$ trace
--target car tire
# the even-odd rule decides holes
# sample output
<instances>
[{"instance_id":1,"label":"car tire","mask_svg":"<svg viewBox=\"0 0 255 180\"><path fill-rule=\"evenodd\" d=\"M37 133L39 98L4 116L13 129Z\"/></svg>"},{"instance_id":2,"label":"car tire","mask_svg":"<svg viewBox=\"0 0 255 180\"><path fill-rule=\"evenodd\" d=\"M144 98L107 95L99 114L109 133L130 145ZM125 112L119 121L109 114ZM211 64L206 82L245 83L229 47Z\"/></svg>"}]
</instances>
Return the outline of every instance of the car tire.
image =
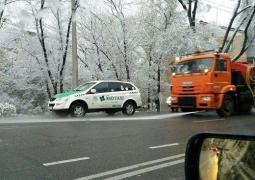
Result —
<instances>
[{"instance_id":1,"label":"car tire","mask_svg":"<svg viewBox=\"0 0 255 180\"><path fill-rule=\"evenodd\" d=\"M226 94L223 99L222 103L221 108L216 110L218 115L222 117L227 117L233 115L235 109L235 105L233 97L229 94Z\"/></svg>"},{"instance_id":2,"label":"car tire","mask_svg":"<svg viewBox=\"0 0 255 180\"><path fill-rule=\"evenodd\" d=\"M186 108L181 108L181 111L184 112L192 112L192 109Z\"/></svg>"},{"instance_id":3,"label":"car tire","mask_svg":"<svg viewBox=\"0 0 255 180\"><path fill-rule=\"evenodd\" d=\"M60 118L64 118L68 116L69 115L69 111L67 110L56 110L58 111L54 111L55 115Z\"/></svg>"},{"instance_id":4,"label":"car tire","mask_svg":"<svg viewBox=\"0 0 255 180\"><path fill-rule=\"evenodd\" d=\"M76 103L72 105L70 109L70 116L75 118L84 117L86 113L86 108L84 104L80 103Z\"/></svg>"},{"instance_id":5,"label":"car tire","mask_svg":"<svg viewBox=\"0 0 255 180\"><path fill-rule=\"evenodd\" d=\"M117 111L115 110L108 110L106 111L105 111L107 115L111 116L115 114Z\"/></svg>"},{"instance_id":6,"label":"car tire","mask_svg":"<svg viewBox=\"0 0 255 180\"><path fill-rule=\"evenodd\" d=\"M123 114L129 116L133 115L135 112L135 104L133 102L129 101L128 101L123 105L122 112Z\"/></svg>"}]
</instances>

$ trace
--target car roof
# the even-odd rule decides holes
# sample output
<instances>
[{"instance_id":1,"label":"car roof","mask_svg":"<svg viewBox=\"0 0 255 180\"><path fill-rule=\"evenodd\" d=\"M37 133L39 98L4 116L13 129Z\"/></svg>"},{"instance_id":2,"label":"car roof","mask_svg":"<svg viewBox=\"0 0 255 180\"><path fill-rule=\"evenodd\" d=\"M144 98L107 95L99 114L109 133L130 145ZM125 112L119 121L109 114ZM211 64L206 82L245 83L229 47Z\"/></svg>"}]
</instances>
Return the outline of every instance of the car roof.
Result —
<instances>
[{"instance_id":1,"label":"car roof","mask_svg":"<svg viewBox=\"0 0 255 180\"><path fill-rule=\"evenodd\" d=\"M129 83L133 84L130 82L125 81L113 80L99 80L95 81L89 81L92 82L98 83L101 82L119 82L125 83Z\"/></svg>"}]
</instances>

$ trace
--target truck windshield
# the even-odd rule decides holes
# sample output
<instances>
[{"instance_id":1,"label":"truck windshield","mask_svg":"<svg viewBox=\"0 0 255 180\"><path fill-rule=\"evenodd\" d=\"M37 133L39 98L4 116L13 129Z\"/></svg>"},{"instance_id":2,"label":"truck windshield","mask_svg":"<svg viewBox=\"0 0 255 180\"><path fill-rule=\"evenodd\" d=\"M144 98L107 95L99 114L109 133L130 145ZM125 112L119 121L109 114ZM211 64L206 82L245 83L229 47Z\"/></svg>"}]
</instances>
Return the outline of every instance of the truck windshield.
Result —
<instances>
[{"instance_id":1,"label":"truck windshield","mask_svg":"<svg viewBox=\"0 0 255 180\"><path fill-rule=\"evenodd\" d=\"M177 67L176 74L186 74L195 73L204 72L204 69L208 69L208 72L211 71L212 67L213 58L201 58L199 59L189 60L181 62L178 63Z\"/></svg>"},{"instance_id":2,"label":"truck windshield","mask_svg":"<svg viewBox=\"0 0 255 180\"><path fill-rule=\"evenodd\" d=\"M84 91L88 89L94 85L95 84L97 83L95 82L88 82L90 83L86 83L74 89L74 91Z\"/></svg>"}]
</instances>

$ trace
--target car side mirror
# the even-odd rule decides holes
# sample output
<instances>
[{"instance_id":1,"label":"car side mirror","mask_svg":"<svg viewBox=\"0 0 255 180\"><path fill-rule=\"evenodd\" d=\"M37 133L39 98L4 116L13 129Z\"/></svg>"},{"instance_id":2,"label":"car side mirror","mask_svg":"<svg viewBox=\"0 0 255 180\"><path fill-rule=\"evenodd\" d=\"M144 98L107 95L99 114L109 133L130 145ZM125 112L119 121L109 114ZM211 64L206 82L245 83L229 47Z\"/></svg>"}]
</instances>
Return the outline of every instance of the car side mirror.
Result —
<instances>
[{"instance_id":1,"label":"car side mirror","mask_svg":"<svg viewBox=\"0 0 255 180\"><path fill-rule=\"evenodd\" d=\"M89 91L93 94L95 94L97 92L96 89L91 89L91 91Z\"/></svg>"},{"instance_id":2,"label":"car side mirror","mask_svg":"<svg viewBox=\"0 0 255 180\"><path fill-rule=\"evenodd\" d=\"M170 70L172 74L173 73L176 71L176 66L171 66Z\"/></svg>"},{"instance_id":3,"label":"car side mirror","mask_svg":"<svg viewBox=\"0 0 255 180\"><path fill-rule=\"evenodd\" d=\"M185 175L186 179L199 180L213 179L217 180L232 179L255 179L255 136L237 135L230 134L208 133L200 133L191 137L188 142L186 149L185 162Z\"/></svg>"}]
</instances>

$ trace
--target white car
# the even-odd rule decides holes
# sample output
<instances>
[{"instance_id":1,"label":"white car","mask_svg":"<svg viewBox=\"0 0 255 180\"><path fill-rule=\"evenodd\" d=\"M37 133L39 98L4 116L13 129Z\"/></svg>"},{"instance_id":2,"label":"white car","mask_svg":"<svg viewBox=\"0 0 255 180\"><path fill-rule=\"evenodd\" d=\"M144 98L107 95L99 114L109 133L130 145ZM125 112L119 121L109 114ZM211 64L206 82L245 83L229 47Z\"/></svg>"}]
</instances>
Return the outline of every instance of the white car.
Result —
<instances>
[{"instance_id":1,"label":"white car","mask_svg":"<svg viewBox=\"0 0 255 180\"><path fill-rule=\"evenodd\" d=\"M167 107L171 107L171 96L166 99L166 103Z\"/></svg>"},{"instance_id":2,"label":"white car","mask_svg":"<svg viewBox=\"0 0 255 180\"><path fill-rule=\"evenodd\" d=\"M166 103L167 107L170 107L173 112L178 112L178 109L180 108L171 108L171 96L170 96L166 99Z\"/></svg>"},{"instance_id":3,"label":"white car","mask_svg":"<svg viewBox=\"0 0 255 180\"><path fill-rule=\"evenodd\" d=\"M92 112L105 111L108 115L112 115L119 111L126 115L132 115L135 113L135 109L140 108L142 104L140 93L137 87L133 84L129 82L117 81L92 81L82 85L71 91L58 94L49 100L48 105L49 110L55 112L57 116L62 117L66 117L70 114L71 117L84 117L86 113Z\"/></svg>"}]
</instances>

